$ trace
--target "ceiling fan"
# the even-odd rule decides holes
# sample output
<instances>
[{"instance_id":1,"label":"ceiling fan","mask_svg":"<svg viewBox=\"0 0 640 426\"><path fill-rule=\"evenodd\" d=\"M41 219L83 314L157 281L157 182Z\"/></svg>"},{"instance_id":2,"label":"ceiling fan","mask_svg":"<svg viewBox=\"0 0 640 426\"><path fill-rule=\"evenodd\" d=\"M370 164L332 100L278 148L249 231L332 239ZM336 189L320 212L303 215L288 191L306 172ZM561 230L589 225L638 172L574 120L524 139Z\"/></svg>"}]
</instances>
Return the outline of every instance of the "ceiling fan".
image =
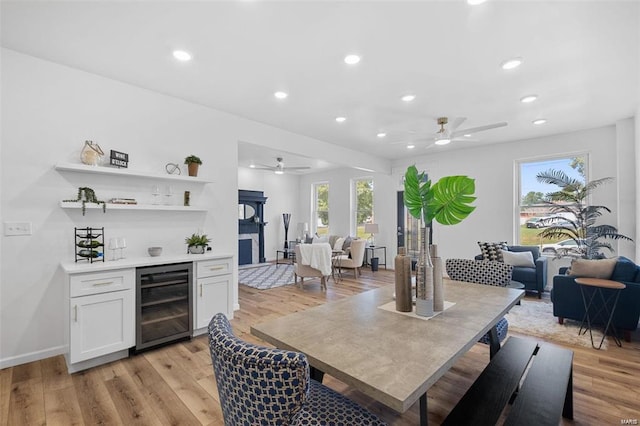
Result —
<instances>
[{"instance_id":1,"label":"ceiling fan","mask_svg":"<svg viewBox=\"0 0 640 426\"><path fill-rule=\"evenodd\" d=\"M507 126L508 122L501 122L470 128L458 130L456 129L467 119L464 117L456 117L448 129L445 127L449 122L448 117L437 117L437 124L441 127L435 134L433 141L435 145L446 145L453 141L471 141L470 136L479 132L502 127ZM413 139L411 143L412 145L414 141L425 140L429 140L432 138ZM405 141L401 141L400 143L405 143Z\"/></svg>"},{"instance_id":2,"label":"ceiling fan","mask_svg":"<svg viewBox=\"0 0 640 426\"><path fill-rule=\"evenodd\" d=\"M304 166L288 167L284 165L283 157L276 157L276 166L260 165L262 167L254 167L254 169L259 170L268 170L273 171L277 174L284 174L285 171L294 171L310 169L308 166Z\"/></svg>"}]
</instances>

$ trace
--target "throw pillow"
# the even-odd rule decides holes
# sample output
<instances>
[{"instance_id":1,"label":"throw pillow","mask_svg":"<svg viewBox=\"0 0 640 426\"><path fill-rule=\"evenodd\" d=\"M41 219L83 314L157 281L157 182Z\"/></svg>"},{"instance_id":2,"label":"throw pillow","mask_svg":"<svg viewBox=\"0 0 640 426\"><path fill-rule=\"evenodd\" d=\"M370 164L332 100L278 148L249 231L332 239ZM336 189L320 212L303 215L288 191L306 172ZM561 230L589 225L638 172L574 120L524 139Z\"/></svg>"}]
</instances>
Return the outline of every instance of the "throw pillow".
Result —
<instances>
[{"instance_id":1,"label":"throw pillow","mask_svg":"<svg viewBox=\"0 0 640 426\"><path fill-rule=\"evenodd\" d=\"M350 248L352 241L352 240L351 236L347 236L343 244L342 249L344 251L348 251L346 250Z\"/></svg>"},{"instance_id":2,"label":"throw pillow","mask_svg":"<svg viewBox=\"0 0 640 426\"><path fill-rule=\"evenodd\" d=\"M508 249L506 240L503 242L478 242L482 255L484 260L498 261L503 262L502 251L507 251Z\"/></svg>"},{"instance_id":3,"label":"throw pillow","mask_svg":"<svg viewBox=\"0 0 640 426\"><path fill-rule=\"evenodd\" d=\"M533 255L530 251L519 252L501 251L503 257L504 263L509 265L523 267L535 267Z\"/></svg>"},{"instance_id":4,"label":"throw pillow","mask_svg":"<svg viewBox=\"0 0 640 426\"><path fill-rule=\"evenodd\" d=\"M605 279L610 279L617 262L616 257L611 259L597 259L593 260L589 259L576 259L572 260L570 270L566 272L571 276L580 277L585 277Z\"/></svg>"},{"instance_id":5,"label":"throw pillow","mask_svg":"<svg viewBox=\"0 0 640 426\"><path fill-rule=\"evenodd\" d=\"M333 250L340 251L344 249L342 248L345 240L345 238L341 237L340 237L338 238L337 238L333 246Z\"/></svg>"}]
</instances>

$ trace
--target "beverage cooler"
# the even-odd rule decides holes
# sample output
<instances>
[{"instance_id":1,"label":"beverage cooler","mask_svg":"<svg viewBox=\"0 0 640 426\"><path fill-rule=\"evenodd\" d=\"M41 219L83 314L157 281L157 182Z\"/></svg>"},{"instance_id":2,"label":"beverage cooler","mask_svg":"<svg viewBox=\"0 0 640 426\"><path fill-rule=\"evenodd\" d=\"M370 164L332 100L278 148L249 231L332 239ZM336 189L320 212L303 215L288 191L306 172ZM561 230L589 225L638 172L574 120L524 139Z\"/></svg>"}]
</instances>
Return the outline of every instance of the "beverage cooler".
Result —
<instances>
[{"instance_id":1,"label":"beverage cooler","mask_svg":"<svg viewBox=\"0 0 640 426\"><path fill-rule=\"evenodd\" d=\"M193 324L192 303L192 262L136 268L136 343L135 352L148 348L191 337Z\"/></svg>"}]
</instances>

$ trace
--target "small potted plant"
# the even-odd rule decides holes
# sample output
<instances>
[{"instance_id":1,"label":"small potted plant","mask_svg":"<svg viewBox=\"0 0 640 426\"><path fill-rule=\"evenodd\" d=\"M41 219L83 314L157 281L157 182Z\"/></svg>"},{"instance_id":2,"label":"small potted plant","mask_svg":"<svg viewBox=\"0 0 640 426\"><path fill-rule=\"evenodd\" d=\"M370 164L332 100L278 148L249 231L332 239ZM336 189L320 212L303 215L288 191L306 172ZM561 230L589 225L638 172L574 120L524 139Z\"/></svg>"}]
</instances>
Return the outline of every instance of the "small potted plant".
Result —
<instances>
[{"instance_id":1,"label":"small potted plant","mask_svg":"<svg viewBox=\"0 0 640 426\"><path fill-rule=\"evenodd\" d=\"M194 155L189 155L191 156L186 157L184 162L188 167L188 175L193 177L197 176L199 165L203 164L200 158Z\"/></svg>"},{"instance_id":2,"label":"small potted plant","mask_svg":"<svg viewBox=\"0 0 640 426\"><path fill-rule=\"evenodd\" d=\"M206 247L211 240L207 236L206 234L202 234L194 233L189 237L185 238L185 242L188 246L188 253L195 254L204 254Z\"/></svg>"}]
</instances>

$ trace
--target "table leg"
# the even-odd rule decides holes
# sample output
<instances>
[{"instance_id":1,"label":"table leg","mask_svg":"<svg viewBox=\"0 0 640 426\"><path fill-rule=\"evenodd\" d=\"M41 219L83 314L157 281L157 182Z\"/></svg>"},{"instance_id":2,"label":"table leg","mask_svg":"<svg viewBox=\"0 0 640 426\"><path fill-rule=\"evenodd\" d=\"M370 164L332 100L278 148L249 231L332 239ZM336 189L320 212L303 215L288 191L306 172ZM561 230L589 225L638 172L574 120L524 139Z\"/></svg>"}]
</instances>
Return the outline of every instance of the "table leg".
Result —
<instances>
[{"instance_id":1,"label":"table leg","mask_svg":"<svg viewBox=\"0 0 640 426\"><path fill-rule=\"evenodd\" d=\"M500 343L497 330L497 325L494 325L489 331L489 339L490 355L490 359L492 359L497 353L500 349Z\"/></svg>"},{"instance_id":2,"label":"table leg","mask_svg":"<svg viewBox=\"0 0 640 426\"><path fill-rule=\"evenodd\" d=\"M608 320L605 328L603 333L603 337L598 348L599 350L603 343L605 337L610 327L612 328L612 335L617 346L622 347L621 342L617 335L617 330L612 323L612 319L617 306L618 300L620 295L620 291L615 291L615 298L614 303L610 312L607 307L607 301L605 301L604 296L601 289L598 289L600 293L601 298L605 312L608 316ZM612 296L608 299L610 300Z\"/></svg>"},{"instance_id":3,"label":"table leg","mask_svg":"<svg viewBox=\"0 0 640 426\"><path fill-rule=\"evenodd\" d=\"M563 417L573 420L573 366L571 368L569 379L567 386L563 408Z\"/></svg>"},{"instance_id":4,"label":"table leg","mask_svg":"<svg viewBox=\"0 0 640 426\"><path fill-rule=\"evenodd\" d=\"M579 330L579 335L584 334L587 332L586 328L583 334L582 330L584 323L586 317L587 323L587 327L589 331L592 344L592 347L596 348L593 342L593 338L591 328L591 324L589 312L593 302L595 295L595 290L592 294L588 304L584 292L583 286L580 286L580 289L583 300L583 304L585 308L585 314L581 323L581 326Z\"/></svg>"},{"instance_id":5,"label":"table leg","mask_svg":"<svg viewBox=\"0 0 640 426\"><path fill-rule=\"evenodd\" d=\"M427 393L425 392L420 398L420 426L428 426L428 419L427 398Z\"/></svg>"},{"instance_id":6,"label":"table leg","mask_svg":"<svg viewBox=\"0 0 640 426\"><path fill-rule=\"evenodd\" d=\"M324 374L324 372L314 367L310 366L310 377L320 383L322 383Z\"/></svg>"}]
</instances>

